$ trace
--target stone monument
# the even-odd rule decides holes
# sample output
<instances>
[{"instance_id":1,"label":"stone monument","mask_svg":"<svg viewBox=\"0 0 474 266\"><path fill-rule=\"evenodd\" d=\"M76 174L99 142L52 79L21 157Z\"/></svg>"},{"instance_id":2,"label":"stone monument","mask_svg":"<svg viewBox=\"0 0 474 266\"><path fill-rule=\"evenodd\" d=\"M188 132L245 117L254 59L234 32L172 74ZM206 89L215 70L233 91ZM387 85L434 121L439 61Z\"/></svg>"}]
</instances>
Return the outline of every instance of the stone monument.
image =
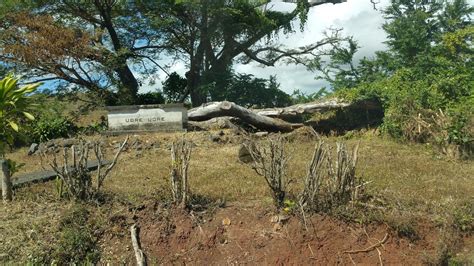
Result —
<instances>
[{"instance_id":1,"label":"stone monument","mask_svg":"<svg viewBox=\"0 0 474 266\"><path fill-rule=\"evenodd\" d=\"M187 110L183 104L159 104L157 105L143 105L121 106L115 106L107 107L108 113L108 133L133 133L155 131L182 131L186 129L188 117L187 116Z\"/></svg>"}]
</instances>

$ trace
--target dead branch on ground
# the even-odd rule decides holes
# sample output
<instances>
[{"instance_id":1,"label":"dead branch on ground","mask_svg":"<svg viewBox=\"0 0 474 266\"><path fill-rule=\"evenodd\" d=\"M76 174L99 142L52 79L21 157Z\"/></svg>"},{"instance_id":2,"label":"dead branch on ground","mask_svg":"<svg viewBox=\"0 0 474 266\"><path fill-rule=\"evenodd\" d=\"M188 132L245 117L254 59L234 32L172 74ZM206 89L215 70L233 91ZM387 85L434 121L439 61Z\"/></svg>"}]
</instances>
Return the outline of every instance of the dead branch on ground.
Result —
<instances>
[{"instance_id":1,"label":"dead branch on ground","mask_svg":"<svg viewBox=\"0 0 474 266\"><path fill-rule=\"evenodd\" d=\"M389 234L387 233L386 233L383 239L372 245L364 249L356 250L349 250L343 251L343 253L348 254L354 254L366 252L369 252L379 247L385 243L388 239Z\"/></svg>"},{"instance_id":2,"label":"dead branch on ground","mask_svg":"<svg viewBox=\"0 0 474 266\"><path fill-rule=\"evenodd\" d=\"M134 251L137 263L138 266L147 266L145 254L144 253L140 247L140 244L138 234L138 230L136 225L134 224L133 224L130 229L131 233L132 244Z\"/></svg>"}]
</instances>

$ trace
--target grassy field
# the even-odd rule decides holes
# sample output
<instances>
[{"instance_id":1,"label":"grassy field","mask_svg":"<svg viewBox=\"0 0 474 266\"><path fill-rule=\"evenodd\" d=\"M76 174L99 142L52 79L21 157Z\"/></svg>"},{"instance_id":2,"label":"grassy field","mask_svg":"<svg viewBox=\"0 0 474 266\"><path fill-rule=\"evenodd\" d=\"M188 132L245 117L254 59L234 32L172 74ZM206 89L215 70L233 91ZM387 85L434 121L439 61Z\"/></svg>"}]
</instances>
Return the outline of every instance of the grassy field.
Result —
<instances>
[{"instance_id":1,"label":"grassy field","mask_svg":"<svg viewBox=\"0 0 474 266\"><path fill-rule=\"evenodd\" d=\"M338 217L362 224L385 223L405 238L415 235L419 224L428 223L436 225L439 229L454 228L457 238L465 238L463 246L455 248L460 252L457 256L460 261L474 261L474 247L472 239L474 220L474 163L470 161L455 161L439 156L428 145L405 144L377 136L372 132L358 133L345 136L324 138L324 141L334 146L337 141L345 141L351 147L360 142L359 159L357 175L368 182L367 192L372 198L370 205L376 208L354 213L332 213ZM141 148L130 147L121 157L117 166L105 182L107 203L87 207L93 214L93 231L106 227L110 232L110 218L126 209L133 209L150 200L165 202L169 200L170 142L181 134L156 133L131 137L130 143L140 143ZM239 162L237 154L242 138L226 130L222 143L213 142L210 137L214 132L187 132L186 137L195 143L190 166L190 184L192 192L202 200L225 202L229 206L250 206L259 209L272 209L272 200L264 179L256 174L249 165ZM20 188L15 191L15 200L11 203L2 205L0 211L0 262L32 260L46 243L56 243L60 237L55 232L68 212L76 204L58 199L54 181ZM316 140L296 135L288 147L291 157L288 172L290 180L289 190L295 196L300 189ZM8 158L26 164L19 174L38 170L48 165L37 156L26 156L26 148L21 148L9 154ZM102 260L108 257L118 259L113 249L103 248ZM105 142L112 146L124 137L108 137ZM142 148L151 143L153 148ZM128 234L117 229L117 234ZM113 155L110 148L109 156ZM89 138L102 138L97 136Z\"/></svg>"}]
</instances>

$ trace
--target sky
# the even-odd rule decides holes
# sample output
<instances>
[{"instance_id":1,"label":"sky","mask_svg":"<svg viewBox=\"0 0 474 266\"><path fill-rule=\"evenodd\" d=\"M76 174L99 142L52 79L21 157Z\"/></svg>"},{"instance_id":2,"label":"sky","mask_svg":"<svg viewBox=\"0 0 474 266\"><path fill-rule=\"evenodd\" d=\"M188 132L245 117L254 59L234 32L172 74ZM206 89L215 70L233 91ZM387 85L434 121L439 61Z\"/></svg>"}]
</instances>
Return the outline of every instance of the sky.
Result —
<instances>
[{"instance_id":1,"label":"sky","mask_svg":"<svg viewBox=\"0 0 474 266\"><path fill-rule=\"evenodd\" d=\"M281 42L288 48L294 48L313 43L323 38L323 32L330 27L339 28L343 28L343 34L353 36L361 47L355 57L356 61L364 56L369 57L373 56L375 51L384 50L385 46L383 42L386 40L386 36L381 27L384 21L380 11L374 10L373 4L368 0L347 0L347 2L334 5L332 4L325 4L314 7L309 11L307 24L303 32L298 29L295 33L285 36L280 36ZM256 77L267 78L271 75L276 75L277 80L281 84L280 89L291 94L295 88L307 93L316 92L320 88L328 85L327 82L320 80L315 80L316 73L310 72L303 66L278 64L274 67L263 67L257 63L244 64L235 64L234 69L239 73L246 73L255 75ZM140 91L144 92L156 89L166 77L165 72L158 74L158 82L153 87L147 86L143 86ZM181 61L171 66L170 73L175 71L183 76L186 71L185 65ZM272 8L278 10L288 10L295 7L295 4L285 3L274 3ZM387 4L389 0L379 0L378 9Z\"/></svg>"}]
</instances>

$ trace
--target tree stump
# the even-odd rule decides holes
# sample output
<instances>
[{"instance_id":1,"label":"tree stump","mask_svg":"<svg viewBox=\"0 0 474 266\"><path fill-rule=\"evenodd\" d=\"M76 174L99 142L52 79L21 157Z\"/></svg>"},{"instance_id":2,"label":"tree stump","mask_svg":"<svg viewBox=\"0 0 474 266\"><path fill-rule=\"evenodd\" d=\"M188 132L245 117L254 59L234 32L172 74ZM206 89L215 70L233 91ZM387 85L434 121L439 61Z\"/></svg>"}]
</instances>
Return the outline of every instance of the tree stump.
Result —
<instances>
[{"instance_id":1,"label":"tree stump","mask_svg":"<svg viewBox=\"0 0 474 266\"><path fill-rule=\"evenodd\" d=\"M7 161L2 159L1 161L0 159L0 168L1 166L0 173L0 177L2 181L2 197L4 202L12 201L13 194L12 189L12 184L10 176L10 170L9 172Z\"/></svg>"}]
</instances>

